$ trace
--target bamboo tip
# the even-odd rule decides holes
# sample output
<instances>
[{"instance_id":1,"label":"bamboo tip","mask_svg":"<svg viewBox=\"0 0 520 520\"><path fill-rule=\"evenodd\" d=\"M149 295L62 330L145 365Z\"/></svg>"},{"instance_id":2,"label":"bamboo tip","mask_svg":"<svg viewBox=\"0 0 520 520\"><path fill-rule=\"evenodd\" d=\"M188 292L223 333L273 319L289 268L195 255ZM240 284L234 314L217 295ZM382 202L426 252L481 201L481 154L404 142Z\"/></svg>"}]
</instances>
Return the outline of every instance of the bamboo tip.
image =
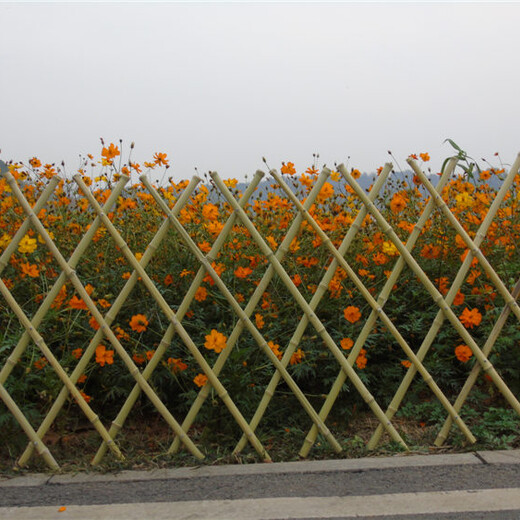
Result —
<instances>
[{"instance_id":1,"label":"bamboo tip","mask_svg":"<svg viewBox=\"0 0 520 520\"><path fill-rule=\"evenodd\" d=\"M255 173L255 177L258 177L256 178L262 179L265 175L265 173L263 171L259 170L258 169Z\"/></svg>"}]
</instances>

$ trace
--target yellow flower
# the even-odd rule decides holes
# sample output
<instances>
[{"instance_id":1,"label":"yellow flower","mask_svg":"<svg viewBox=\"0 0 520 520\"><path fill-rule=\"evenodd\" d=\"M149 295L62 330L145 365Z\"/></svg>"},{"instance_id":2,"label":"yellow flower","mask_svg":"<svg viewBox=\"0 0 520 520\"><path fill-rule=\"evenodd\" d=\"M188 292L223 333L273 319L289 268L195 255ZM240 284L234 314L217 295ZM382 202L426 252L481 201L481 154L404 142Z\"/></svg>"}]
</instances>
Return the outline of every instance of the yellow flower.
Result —
<instances>
[{"instance_id":1,"label":"yellow flower","mask_svg":"<svg viewBox=\"0 0 520 520\"><path fill-rule=\"evenodd\" d=\"M27 235L25 235L21 240L18 247L18 251L21 253L31 253L35 251L37 247L37 243L36 239L31 238Z\"/></svg>"}]
</instances>

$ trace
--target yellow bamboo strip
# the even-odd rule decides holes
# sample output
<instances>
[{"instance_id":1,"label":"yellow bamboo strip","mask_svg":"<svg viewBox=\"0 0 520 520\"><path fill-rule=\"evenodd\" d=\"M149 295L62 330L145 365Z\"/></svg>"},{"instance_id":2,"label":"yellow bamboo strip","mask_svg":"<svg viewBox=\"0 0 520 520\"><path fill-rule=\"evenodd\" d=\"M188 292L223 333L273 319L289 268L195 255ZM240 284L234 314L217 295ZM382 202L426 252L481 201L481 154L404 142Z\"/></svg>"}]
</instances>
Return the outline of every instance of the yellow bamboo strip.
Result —
<instances>
[{"instance_id":1,"label":"yellow bamboo strip","mask_svg":"<svg viewBox=\"0 0 520 520\"><path fill-rule=\"evenodd\" d=\"M250 423L252 428L256 429L263 416L280 380L280 372L275 372L265 390L260 403ZM328 286L334 275L338 266L337 260L333 258L309 303L310 308L314 311L328 290ZM303 335L309 323L307 316L304 312L295 331L289 342L281 361L282 365L287 366ZM342 256L345 256L352 241L361 228L362 223L367 213L366 209L362 207L346 234L338 250ZM371 200L375 200L393 166L387 163L378 177L369 195ZM243 450L247 441L243 436L235 448L233 453L238 453ZM307 201L313 202L312 191L305 201L304 207L307 211L311 208ZM313 191L321 189L322 184L315 183ZM326 421L327 415L320 412L321 420ZM318 436L318 428L313 423L312 429ZM330 170L326 169L322 173L330 174ZM308 452L303 455L300 451L300 456L306 457ZM270 264L269 268L274 272L274 268ZM341 375L346 376L342 370Z\"/></svg>"},{"instance_id":2,"label":"yellow bamboo strip","mask_svg":"<svg viewBox=\"0 0 520 520\"><path fill-rule=\"evenodd\" d=\"M24 211L30 218L35 230L39 232L50 251L73 285L78 294L82 298L90 312L99 324L105 335L128 368L132 376L138 380L143 389L154 405L168 422L172 428L181 428L147 382L143 379L141 373L132 360L106 322L82 284L74 270L70 267L31 208L21 192L12 175L6 174L10 186ZM95 415L83 398L76 387L71 381L49 351L53 360L49 359L51 363L64 383L68 386L69 390L87 417ZM122 457L119 450L100 421L96 419L94 424L103 439L108 443L110 448L118 457ZM33 340L38 339L40 348L46 347L40 335L30 326L30 322L23 313L19 317L26 320L29 326L25 328L31 333ZM85 185L79 174L75 178L77 183L81 185L87 199L94 197ZM196 457L203 458L202 452L187 438L190 450ZM111 221L105 216L102 220L106 228L106 222L112 225ZM136 258L132 256L134 263ZM101 209L94 199L97 206Z\"/></svg>"},{"instance_id":3,"label":"yellow bamboo strip","mask_svg":"<svg viewBox=\"0 0 520 520\"><path fill-rule=\"evenodd\" d=\"M470 348L485 372L490 376L497 387L512 407L520 414L520 404L517 399L502 379L492 364L482 352L475 341L465 328L446 302L442 295L429 279L422 269L412 256L406 249L391 227L374 204L369 201L361 187L349 173L342 163L338 168L339 171L361 199L376 220L379 226L396 247L407 263L420 280L423 285L430 294L435 303L441 308L445 316L449 321L463 340Z\"/></svg>"},{"instance_id":4,"label":"yellow bamboo strip","mask_svg":"<svg viewBox=\"0 0 520 520\"><path fill-rule=\"evenodd\" d=\"M175 333L175 327L170 323L153 356L143 371L143 377L148 380L171 343ZM110 436L115 437L122 427L130 411L133 407L140 393L140 387L135 385L113 423L109 431ZM179 307L176 314L179 321L183 319L191 304L197 290L201 285L206 272L203 266L201 266L190 287ZM207 256L213 259L223 245L227 235L231 230L236 219L235 215L232 213ZM255 175L242 197L240 202L244 207L261 180L262 175ZM166 217L160 229L148 247L154 252L162 238L163 234L171 225L170 220ZM177 216L184 204L189 198L196 184L190 190L191 184L184 191L179 201L172 210L172 214ZM107 448L103 442L95 456L93 462L95 464L99 463ZM145 252L140 262L144 269L152 255ZM182 431L187 432L189 428L184 421L181 425ZM175 436L179 447L182 441L182 437ZM209 383L202 388L204 389L212 387ZM135 276L134 285L137 280L137 274L134 270ZM214 366L213 370L218 374Z\"/></svg>"},{"instance_id":5,"label":"yellow bamboo strip","mask_svg":"<svg viewBox=\"0 0 520 520\"><path fill-rule=\"evenodd\" d=\"M485 355L489 355L502 329L506 322L511 310L510 306L505 305L490 334L482 350ZM481 368L479 364L475 364L457 398L454 404L454 408L460 411L476 381L481 372ZM434 443L437 446L442 446L448 435L452 425L451 418L448 416ZM520 279L512 290L512 297L518 298L520 291Z\"/></svg>"},{"instance_id":6,"label":"yellow bamboo strip","mask_svg":"<svg viewBox=\"0 0 520 520\"><path fill-rule=\"evenodd\" d=\"M372 410L376 417L382 421L391 437L404 448L408 449L405 443L393 425L386 418L382 410L352 367L348 364L346 359L324 326L299 291L285 270L254 226L245 212L239 208L232 195L215 172L210 172L210 175L232 207L239 212L240 218L263 253L275 268L276 272L291 294L298 304L307 315L310 322L324 341L326 345L339 363L362 397Z\"/></svg>"},{"instance_id":7,"label":"yellow bamboo strip","mask_svg":"<svg viewBox=\"0 0 520 520\"><path fill-rule=\"evenodd\" d=\"M434 394L442 405L447 411L469 441L474 443L476 440L468 428L453 407L433 378L415 354L378 302L376 301L352 268L340 253L339 253L326 234L320 227L312 216L303 207L301 203L283 180L278 172L271 170L271 174L282 188L290 199L304 216L324 244L345 271L358 290L400 346L408 358L414 365Z\"/></svg>"},{"instance_id":8,"label":"yellow bamboo strip","mask_svg":"<svg viewBox=\"0 0 520 520\"><path fill-rule=\"evenodd\" d=\"M128 246L110 220L102 211L100 206L79 176L73 176L81 188L90 204L98 215L102 218L103 223L133 269L137 271L147 289L156 301L168 319L175 327L178 335L187 347L238 424L248 436L252 445L260 456L265 460L270 460L268 453L248 426L245 420L225 389L178 319L175 313L169 306L130 250ZM175 420L171 425L177 435L183 435L183 430ZM151 388L138 370L142 389ZM166 204L165 204L170 218L173 222L177 221ZM145 178L144 181L146 186L158 195L156 191ZM160 406L167 410L154 392L154 396L158 399L158 404L154 403L156 407ZM131 364L135 366L127 353L123 349L123 354L127 357ZM182 231L191 239L182 226ZM200 251L197 246L193 244L196 249ZM169 417L173 418L168 411Z\"/></svg>"},{"instance_id":9,"label":"yellow bamboo strip","mask_svg":"<svg viewBox=\"0 0 520 520\"><path fill-rule=\"evenodd\" d=\"M109 326L113 322L138 280L138 275L134 272L126 282L122 290L105 316L105 321ZM102 330L98 330L90 342L84 353L70 376L71 381L75 384L80 376L85 370L97 347L102 340L104 335ZM45 435L68 398L69 393L67 387L64 386L44 419L37 432L41 439ZM79 243L68 262L71 267L75 266L81 257L83 248L89 243L101 223L101 219L97 217ZM169 224L166 219L151 244L147 248L141 260L141 264L144 268L148 264L160 242L167 232ZM191 194L201 179L194 177L174 206L173 211L177 213L187 202ZM107 212L117 200L127 180L122 178L117 184L103 207L103 211ZM48 307L61 287L59 278L42 304L40 309L44 309L43 314L47 313ZM23 467L28 461L33 451L32 443L29 444L17 463ZM108 434L114 439L116 434L111 427ZM36 315L31 322L35 328L40 323L35 321ZM99 461L95 459L91 462L96 465ZM103 442L106 451L107 445ZM143 371L143 377L147 377Z\"/></svg>"},{"instance_id":10,"label":"yellow bamboo strip","mask_svg":"<svg viewBox=\"0 0 520 520\"><path fill-rule=\"evenodd\" d=\"M155 189L151 185L144 175L140 178L161 208L168 216L177 230L196 258L205 268L212 278L235 312L245 325L259 346L266 354L278 370L282 372L285 381L298 398L308 414L319 423L320 430L331 445L336 449L341 448L328 429L321 421L312 407L293 379L274 354L261 334L245 313L217 273L180 223L171 213L166 205ZM243 213L245 212L231 195L234 202L233 209L237 208ZM249 430L248 439L255 434L247 424L247 429Z\"/></svg>"},{"instance_id":11,"label":"yellow bamboo strip","mask_svg":"<svg viewBox=\"0 0 520 520\"><path fill-rule=\"evenodd\" d=\"M372 330L377 320L378 314L373 308L368 318L365 322L352 348L347 360L352 367ZM377 299L377 303L383 308L386 303L388 298L403 269L406 265L402 257L399 257L393 268L391 273L381 291ZM340 371L320 411L320 416L325 419L330 412L346 380L345 372ZM435 207L434 201L430 200L424 209L419 221L415 225L406 243L406 247L410 252L414 248L415 244L421 233L427 220ZM313 427L308 433L300 452L300 456L306 457L315 441L317 436L317 432ZM440 192L447 182L456 165L457 161L452 159L448 164L436 188ZM367 210L363 205L363 219L366 214ZM372 192L369 192L369 198L373 203L375 198L370 196ZM383 426L380 424L377 428L383 431ZM340 247L339 251L342 256L345 256ZM388 173L392 167L390 163Z\"/></svg>"},{"instance_id":12,"label":"yellow bamboo strip","mask_svg":"<svg viewBox=\"0 0 520 520\"><path fill-rule=\"evenodd\" d=\"M490 207L476 234L475 244L480 245L484 239L489 228L502 202L509 190L512 184L518 169L512 168L506 178ZM392 417L397 411L415 375L415 366L408 367L407 372L387 409L387 416ZM469 251L456 276L445 298L446 303L451 306L456 295L465 280L472 263L473 254ZM442 309L439 310L435 318L416 355L422 360L426 355L445 319ZM368 449L375 449L379 441L383 431L378 427L374 433L368 445Z\"/></svg>"},{"instance_id":13,"label":"yellow bamboo strip","mask_svg":"<svg viewBox=\"0 0 520 520\"><path fill-rule=\"evenodd\" d=\"M244 309L245 314L250 317L261 299L275 273L274 268L269 265ZM245 326L243 321L239 320L236 324L227 341L227 348L220 353L213 368L217 375L221 370L230 354L232 349L238 340ZM299 231L302 220L301 216L298 215L293 221L287 232L276 253L277 257L281 262L289 250L290 244ZM192 406L183 424L184 429L189 428L195 419L198 411L209 394L209 388L206 386L202 388ZM318 177L305 202L305 207L310 208L329 175L329 171L322 171ZM287 368L292 352L290 347L284 354L280 361L283 366ZM178 441L175 439L170 449L171 453L178 450ZM247 437L243 434L238 444L244 443L240 449L243 449L247 443ZM279 381L282 376L279 371L275 371L273 375ZM250 423L252 430L255 431L258 423L254 423L254 419ZM266 407L268 402L261 402L258 408ZM264 176L262 172L258 171L257 174ZM337 444L333 449L341 448ZM235 448L234 453L238 453L237 448Z\"/></svg>"}]
</instances>

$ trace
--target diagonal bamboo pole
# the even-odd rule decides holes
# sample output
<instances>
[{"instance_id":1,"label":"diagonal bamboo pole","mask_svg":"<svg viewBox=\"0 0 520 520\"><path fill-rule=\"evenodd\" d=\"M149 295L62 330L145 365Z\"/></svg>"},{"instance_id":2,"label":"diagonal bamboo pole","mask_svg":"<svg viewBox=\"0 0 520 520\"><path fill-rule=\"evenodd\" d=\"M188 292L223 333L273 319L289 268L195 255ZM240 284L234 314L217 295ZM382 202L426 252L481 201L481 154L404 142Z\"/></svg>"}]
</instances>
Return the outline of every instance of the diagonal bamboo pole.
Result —
<instances>
[{"instance_id":1,"label":"diagonal bamboo pole","mask_svg":"<svg viewBox=\"0 0 520 520\"><path fill-rule=\"evenodd\" d=\"M327 236L309 213L303 207L300 202L294 195L278 173L272 169L271 174L277 181L292 201L304 216L314 230L322 240L324 244L345 271L365 300L383 323L402 349L408 358L414 365L434 394L442 405L447 411L470 442L475 442L476 440L442 391L438 386L431 375L421 362L380 305L374 298L357 275L344 258L337 250Z\"/></svg>"},{"instance_id":2,"label":"diagonal bamboo pole","mask_svg":"<svg viewBox=\"0 0 520 520\"><path fill-rule=\"evenodd\" d=\"M232 207L238 211L241 219L255 241L259 246L264 254L275 269L279 277L289 290L291 294L303 311L308 317L310 322L322 338L329 349L348 376L364 400L370 407L377 418L384 422L386 429L393 439L400 444L403 448L408 449L405 443L393 425L386 418L382 410L352 367L348 364L346 359L326 329L297 288L283 267L250 220L248 216L238 206L232 195L215 172L210 172L211 176Z\"/></svg>"},{"instance_id":3,"label":"diagonal bamboo pole","mask_svg":"<svg viewBox=\"0 0 520 520\"><path fill-rule=\"evenodd\" d=\"M266 290L275 273L272 265L269 265L244 309L245 314L250 317ZM229 337L227 344L228 348L224 349L219 355L215 364L214 369L217 374L221 371L230 354L232 349L238 340L244 328L244 321L238 321ZM282 261L289 249L291 243L299 231L302 220L301 216L298 215L293 221L287 232L276 253L277 258ZM202 388L192 406L183 423L183 428L189 428L193 422L200 408L209 394L209 388L206 386ZM322 171L307 198L305 202L307 209L311 207L323 185L329 175L327 171ZM280 362L286 368L289 362L290 356L286 351ZM170 448L170 452L177 452L179 445L178 439L175 439ZM239 443L243 442L242 449L247 443L247 438L243 434ZM273 375L279 381L282 376L279 371L275 371ZM257 425L251 420L250 425L254 431ZM334 449L341 448L337 445ZM238 453L235 447L234 453ZM258 406L262 408L262 403ZM264 174L259 171L257 173Z\"/></svg>"},{"instance_id":4,"label":"diagonal bamboo pole","mask_svg":"<svg viewBox=\"0 0 520 520\"><path fill-rule=\"evenodd\" d=\"M102 315L83 286L76 273L68 264L31 208L21 192L12 175L6 174L7 179L13 192L20 203L24 211L30 218L33 226L39 232L53 256L67 276L106 336L133 376L140 384L144 391L161 414L167 420L169 425L180 432L180 427L174 418L157 396L151 387L143 378L139 370L105 321ZM56 366L55 370L67 386L72 395L87 417L92 416L96 428L104 440L108 443L110 448L116 455L120 456L119 448L115 444L104 427L97 418L76 387L70 380L62 368L49 351L52 358L48 362ZM113 228L111 221L103 214L101 208L82 180L80 175L75 175L75 180L84 192L87 198L93 199L96 205L104 216L103 223L108 230L107 222ZM41 337L31 325L29 321L22 311L21 319L25 319L28 325L26 329L31 333L32 338L40 348L46 347ZM199 458L203 458L202 452L187 438L186 442L190 447L190 451ZM136 263L135 256L131 258Z\"/></svg>"},{"instance_id":5,"label":"diagonal bamboo pole","mask_svg":"<svg viewBox=\"0 0 520 520\"><path fill-rule=\"evenodd\" d=\"M503 200L510 188L517 173L519 165L515 163L501 187L490 207L476 234L475 240L475 244L480 245L484 239L489 228ZM387 416L392 417L397 411L412 382L416 372L414 366L410 366L387 410ZM471 251L469 251L456 276L446 296L445 300L447 305L451 306L457 293L464 282L467 274L471 266L473 256ZM445 316L441 308L435 318L417 353L420 360L424 359L437 334L445 320ZM378 426L369 442L368 449L375 449L383 432Z\"/></svg>"},{"instance_id":6,"label":"diagonal bamboo pole","mask_svg":"<svg viewBox=\"0 0 520 520\"><path fill-rule=\"evenodd\" d=\"M69 390L78 403L83 412L96 429L101 436L111 443L110 446L115 455L120 459L124 458L119 449L110 438L107 431L101 423L99 418L93 411L86 402L78 389L71 381L57 359L53 355L52 351L48 348L40 334L32 327L30 321L9 291L2 279L0 279L0 292L19 320L29 333L32 339L45 357L63 383L68 386ZM33 437L31 432L30 440Z\"/></svg>"},{"instance_id":7,"label":"diagonal bamboo pole","mask_svg":"<svg viewBox=\"0 0 520 520\"><path fill-rule=\"evenodd\" d=\"M374 326L377 320L378 314L372 309L370 314L358 336L347 359L347 360L352 367ZM393 268L391 273L381 291L377 299L377 303L383 308L390 294L402 271L406 265L402 257L399 257ZM415 225L406 243L406 248L411 252L424 227L425 224L435 207L434 201L430 199L423 211L419 220ZM320 411L321 418L328 416L346 380L344 372L340 371ZM312 427L307 435L300 451L300 456L306 457L315 441L317 436L317 431ZM457 163L457 159L452 159L448 164L436 188L440 193L447 182ZM369 198L372 202L376 199L371 198L369 193ZM363 206L366 215L367 210L365 206ZM382 430L382 426L378 425Z\"/></svg>"},{"instance_id":8,"label":"diagonal bamboo pole","mask_svg":"<svg viewBox=\"0 0 520 520\"><path fill-rule=\"evenodd\" d=\"M488 338L482 350L485 355L489 355L502 329L506 322L511 310L509 306L505 305ZM481 371L480 364L475 364L457 398L454 404L455 409L460 410L464 404ZM440 431L434 443L437 446L442 446L448 435L452 424L449 416ZM520 291L520 279L512 290L512 296L518 298Z\"/></svg>"},{"instance_id":9,"label":"diagonal bamboo pole","mask_svg":"<svg viewBox=\"0 0 520 520\"><path fill-rule=\"evenodd\" d=\"M228 409L239 426L248 436L252 445L260 456L265 460L271 460L268 454L258 439L250 429L247 423L222 384L212 370L210 366L178 319L176 315L130 250L128 246L108 217L103 212L100 206L79 176L74 176L75 180L81 188L94 210L102 219L104 225L130 264L138 273L144 285L156 301L168 319L175 327L178 335L187 347ZM140 178L155 197L159 195L145 177ZM184 434L182 429L175 420L175 433L179 435ZM179 222L171 213L169 207L165 204L169 216L173 223ZM139 371L139 376L142 381L143 389L150 386ZM181 225L183 238L187 236L190 241L191 237ZM134 365L127 353L123 351L130 361ZM199 248L193 243L196 250L200 252ZM214 272L210 264L209 268ZM160 404L166 409L160 400Z\"/></svg>"},{"instance_id":10,"label":"diagonal bamboo pole","mask_svg":"<svg viewBox=\"0 0 520 520\"><path fill-rule=\"evenodd\" d=\"M66 274L62 272L51 289L47 294L37 311L31 319L31 326L37 329L41 323L62 287L66 282ZM5 383L12 370L31 341L31 337L28 331L25 330L6 362L0 373L0 384ZM84 250L90 242L101 222L98 218L92 225L82 239L71 256L68 263L73 268L77 265ZM124 182L119 182L107 200L104 207L108 210L116 201L124 186ZM11 251L8 247L2 256L2 261L7 262L14 249ZM51 179L53 187L58 184L59 180L56 176ZM9 246L17 244L18 232ZM29 443L28 448L32 453L34 448L32 443ZM21 459L17 463L22 466L26 463ZM34 208L35 213L39 213L38 204ZM38 434L42 439L44 434L38 429ZM25 223L29 224L29 217L24 223L24 229L27 230ZM4 254L10 253L8 257L4 261ZM77 380L71 377L71 381L75 384ZM65 385L66 394L68 397L68 391Z\"/></svg>"},{"instance_id":11,"label":"diagonal bamboo pole","mask_svg":"<svg viewBox=\"0 0 520 520\"><path fill-rule=\"evenodd\" d=\"M0 256L0 275L8 264L10 258L15 251L20 241L30 228L30 220L27 216L9 244ZM33 210L37 215L44 208L59 182L59 178L55 176L50 179L47 185L33 208Z\"/></svg>"},{"instance_id":12,"label":"diagonal bamboo pole","mask_svg":"<svg viewBox=\"0 0 520 520\"><path fill-rule=\"evenodd\" d=\"M175 333L175 327L170 323L153 356L143 371L143 377L148 380L171 343ZM140 387L135 385L110 428L108 433L114 438L118 434L135 403L140 393ZM201 286L206 270L201 266L180 305L176 313L178 320L182 321L191 304L197 290ZM223 245L227 235L231 230L236 219L235 215L231 214L209 253L207 257L210 261L215 258L218 252ZM262 175L255 175L240 200L241 205L245 206L262 178ZM162 238L162 229L167 230L171 225L170 219L165 218L160 230L151 242L155 242L152 251L156 249ZM95 456L93 462L95 464L99 463L107 450L107 446L103 442ZM145 252L140 264L145 268L151 255ZM187 201L192 192L188 190L189 186L181 195ZM172 214L177 216L183 204L172 209ZM185 433L189 430L184 421L180 426ZM182 441L182 437L176 436L179 446ZM137 280L137 273L135 273L134 285ZM218 373L213 366L214 372L218 377ZM210 387L209 383L202 388Z\"/></svg>"},{"instance_id":13,"label":"diagonal bamboo pole","mask_svg":"<svg viewBox=\"0 0 520 520\"><path fill-rule=\"evenodd\" d=\"M96 333L70 376L71 381L75 384L80 376L84 372L96 349L104 337L103 332L100 328ZM116 317L138 280L138 275L134 272L126 282L122 290L105 316L106 323L110 326ZM50 427L69 396L68 388L64 386L37 431L41 439ZM84 244L88 244L101 223L101 219L97 217L79 243L75 251L68 262L71 267L75 266L81 257ZM141 264L144 268L148 264L168 229L169 225L166 220L152 241L148 246L141 260ZM194 177L174 206L173 210L176 214L185 205L200 179ZM103 207L103 211L108 211L117 200L127 180L123 178L116 186ZM43 314L45 314L61 286L60 280L58 280L47 297L42 303ZM18 461L19 466L26 465L33 451L32 443L26 449ZM115 436L112 426L108 433L114 440ZM35 328L38 324L33 317L32 323ZM96 464L95 458L91 463ZM107 445L103 442L106 451Z\"/></svg>"},{"instance_id":14,"label":"diagonal bamboo pole","mask_svg":"<svg viewBox=\"0 0 520 520\"><path fill-rule=\"evenodd\" d=\"M34 342L48 361L58 376L67 387L77 402L83 412L99 433L106 441L110 443L110 447L113 452L118 458L122 459L123 457L119 449L108 435L108 433L97 415L93 411L83 397L78 389L72 382L41 336L33 326L4 283L0 278L0 292ZM70 271L71 269L61 255L52 241L45 228L41 223L21 191L13 175L9 171L2 174L9 185L14 196L18 201L34 227L40 234L53 254L57 252L62 260L61 267L66 266ZM10 370L10 364L6 363L6 371Z\"/></svg>"},{"instance_id":15,"label":"diagonal bamboo pole","mask_svg":"<svg viewBox=\"0 0 520 520\"><path fill-rule=\"evenodd\" d=\"M479 263L482 267L491 281L495 286L500 295L504 298L505 304L509 306L514 315L520 320L520 308L511 294L485 256L454 215L448 206L437 192L425 174L421 171L416 162L412 159L408 159L407 161L435 200L439 208L449 221L466 244L474 257L478 259ZM517 158L520 165L520 153Z\"/></svg>"},{"instance_id":16,"label":"diagonal bamboo pole","mask_svg":"<svg viewBox=\"0 0 520 520\"><path fill-rule=\"evenodd\" d=\"M348 172L344 165L340 165L338 169L343 176L366 205L378 223L380 227L396 247L414 273L417 275L423 285L430 294L435 303L441 308L445 316L449 321L463 340L470 348L483 369L492 379L499 390L514 409L520 414L520 404L517 399L502 379L492 364L482 352L475 341L448 305L442 295L429 279L422 269L410 253L406 249L391 227L373 203L369 201L364 192L356 181Z\"/></svg>"},{"instance_id":17,"label":"diagonal bamboo pole","mask_svg":"<svg viewBox=\"0 0 520 520\"><path fill-rule=\"evenodd\" d=\"M265 390L260 403L250 423L251 426L254 430L258 426L275 392L280 379L279 373L275 372ZM334 257L318 286L309 303L310 308L314 311L328 290L329 283L330 283L338 266L337 260ZM284 366L287 366L290 361L292 355L298 346L309 323L308 316L304 313L300 320L296 329L288 344L281 361ZM343 257L349 248L352 241L360 229L367 212L363 206L358 213L355 219L344 238L338 250ZM370 200L375 200L386 180L391 170L392 165L387 163L378 177L372 189L369 194ZM246 445L247 440L242 436L233 453L240 453ZM320 416L324 422L327 416L320 413ZM307 202L310 197L310 195L305 202L304 207L308 211ZM312 429L318 435L318 430L313 424ZM328 174L330 170L324 170ZM270 269L274 269L270 264ZM305 456L300 452L300 456ZM344 375L343 370L340 374Z\"/></svg>"},{"instance_id":18,"label":"diagonal bamboo pole","mask_svg":"<svg viewBox=\"0 0 520 520\"><path fill-rule=\"evenodd\" d=\"M257 343L264 351L277 369L281 371L285 381L298 398L307 412L318 424L323 434L332 446L336 449L341 448L328 429L319 418L317 414L286 369L284 369L279 360L269 347L266 341L236 300L214 269L183 227L176 218L172 215L162 199L146 178L142 175L141 179L162 209L168 216L171 220L173 224L197 259L205 268L212 278L235 312L243 322ZM234 210L246 214L231 194L234 204L232 206ZM254 434L247 423L249 440Z\"/></svg>"},{"instance_id":19,"label":"diagonal bamboo pole","mask_svg":"<svg viewBox=\"0 0 520 520\"><path fill-rule=\"evenodd\" d=\"M0 384L0 398L13 415L34 446L37 452L52 470L58 470L59 466L47 447L42 441L30 424L23 413L16 404L7 391L4 386Z\"/></svg>"}]
</instances>

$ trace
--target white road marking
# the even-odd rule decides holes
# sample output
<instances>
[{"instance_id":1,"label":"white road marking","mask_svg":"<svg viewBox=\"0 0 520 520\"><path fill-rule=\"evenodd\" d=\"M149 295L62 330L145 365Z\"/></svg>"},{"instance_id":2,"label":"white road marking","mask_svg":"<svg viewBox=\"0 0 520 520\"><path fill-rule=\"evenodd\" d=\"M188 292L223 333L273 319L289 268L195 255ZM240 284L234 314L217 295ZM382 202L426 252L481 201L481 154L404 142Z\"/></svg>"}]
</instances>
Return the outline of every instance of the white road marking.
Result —
<instances>
[{"instance_id":1,"label":"white road marking","mask_svg":"<svg viewBox=\"0 0 520 520\"><path fill-rule=\"evenodd\" d=\"M520 509L520 488L506 488L504 489L490 489L429 492L337 497L294 497L224 500L214 500L97 505L62 505L67 508L59 513L60 506L28 507L8 507L0 508L0 519L6 520L165 520L270 520L311 518L322 519L333 517L353 518L361 516L410 515L445 513L457 513L487 511L500 511Z\"/></svg>"}]
</instances>

